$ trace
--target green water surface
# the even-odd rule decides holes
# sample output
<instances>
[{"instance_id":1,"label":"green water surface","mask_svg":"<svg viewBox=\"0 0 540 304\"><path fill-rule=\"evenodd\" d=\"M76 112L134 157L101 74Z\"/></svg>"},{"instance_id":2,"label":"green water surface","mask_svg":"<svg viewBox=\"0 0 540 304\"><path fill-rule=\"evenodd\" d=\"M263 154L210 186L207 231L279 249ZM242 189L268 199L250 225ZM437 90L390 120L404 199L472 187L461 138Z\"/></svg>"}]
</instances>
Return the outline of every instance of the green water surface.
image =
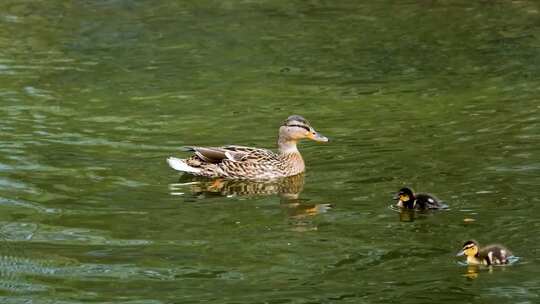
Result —
<instances>
[{"instance_id":1,"label":"green water surface","mask_svg":"<svg viewBox=\"0 0 540 304\"><path fill-rule=\"evenodd\" d=\"M52 1L4 0L0 5L0 303L277 303L540 303L540 144L540 7L536 1L262 1L128 1ZM332 141L324 145L306 141L299 145L308 169L304 177L273 184L213 183L182 177L164 162L169 155L183 156L180 146L236 144L274 149L279 124L290 114L301 114ZM504 243L521 259L515 265L490 269L467 269L454 256L464 241L473 238L483 243ZM424 214L401 214L390 208L392 194L405 184L437 195L451 205L448 211Z\"/></svg>"}]
</instances>

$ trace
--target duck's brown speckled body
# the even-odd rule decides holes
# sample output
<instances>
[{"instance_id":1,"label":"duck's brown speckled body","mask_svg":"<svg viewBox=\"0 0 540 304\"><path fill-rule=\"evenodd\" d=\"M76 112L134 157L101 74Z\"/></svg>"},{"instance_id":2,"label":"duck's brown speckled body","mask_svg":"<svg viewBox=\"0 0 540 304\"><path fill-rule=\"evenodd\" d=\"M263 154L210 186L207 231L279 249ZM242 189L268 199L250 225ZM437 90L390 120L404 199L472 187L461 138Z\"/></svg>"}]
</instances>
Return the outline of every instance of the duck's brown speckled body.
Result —
<instances>
[{"instance_id":1,"label":"duck's brown speckled body","mask_svg":"<svg viewBox=\"0 0 540 304\"><path fill-rule=\"evenodd\" d=\"M275 153L271 150L259 148L232 145L220 147L186 147L187 151L191 151L195 154L187 159L181 159L170 157L166 160L173 169L195 175L215 178L246 179L254 180L279 178L296 175L305 171L305 166L303 158L297 148L297 141L306 138L321 142L327 142L327 138L317 133L303 117L296 115L292 115L282 125L279 130L278 146L279 152Z\"/></svg>"}]
</instances>

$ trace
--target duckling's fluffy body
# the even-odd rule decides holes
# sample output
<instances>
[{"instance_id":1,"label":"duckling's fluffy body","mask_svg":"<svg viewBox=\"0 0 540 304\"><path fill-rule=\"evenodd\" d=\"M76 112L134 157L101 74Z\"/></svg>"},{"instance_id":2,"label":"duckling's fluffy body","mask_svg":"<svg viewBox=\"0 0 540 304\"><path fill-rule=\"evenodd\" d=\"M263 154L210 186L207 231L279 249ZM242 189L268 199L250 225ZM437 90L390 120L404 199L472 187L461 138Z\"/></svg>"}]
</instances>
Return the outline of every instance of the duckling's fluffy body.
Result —
<instances>
[{"instance_id":1,"label":"duckling's fluffy body","mask_svg":"<svg viewBox=\"0 0 540 304\"><path fill-rule=\"evenodd\" d=\"M426 210L427 209L445 209L449 206L443 202L433 195L428 193L416 193L411 189L406 187L401 189L394 198L399 201L395 205L401 208L412 209Z\"/></svg>"},{"instance_id":2,"label":"duckling's fluffy body","mask_svg":"<svg viewBox=\"0 0 540 304\"><path fill-rule=\"evenodd\" d=\"M461 251L456 256L461 256L465 255L467 258L467 264L472 265L504 265L509 263L509 257L513 256L512 252L504 246L496 244L487 246L480 248L477 242L473 240L465 242Z\"/></svg>"}]
</instances>

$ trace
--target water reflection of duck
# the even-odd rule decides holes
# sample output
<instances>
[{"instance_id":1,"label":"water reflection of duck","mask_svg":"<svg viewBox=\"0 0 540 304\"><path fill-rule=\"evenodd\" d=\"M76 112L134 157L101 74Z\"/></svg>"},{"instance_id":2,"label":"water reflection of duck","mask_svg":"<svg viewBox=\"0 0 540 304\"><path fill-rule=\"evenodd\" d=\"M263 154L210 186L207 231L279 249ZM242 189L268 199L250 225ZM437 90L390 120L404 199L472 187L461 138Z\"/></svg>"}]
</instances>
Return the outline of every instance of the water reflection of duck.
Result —
<instances>
[{"instance_id":1,"label":"water reflection of duck","mask_svg":"<svg viewBox=\"0 0 540 304\"><path fill-rule=\"evenodd\" d=\"M415 193L411 188L404 187L395 195L394 199L399 201L396 205L401 208L408 209L418 209L422 210L431 209L445 209L449 207L433 195L426 193Z\"/></svg>"},{"instance_id":2,"label":"water reflection of duck","mask_svg":"<svg viewBox=\"0 0 540 304\"><path fill-rule=\"evenodd\" d=\"M278 154L266 149L240 146L208 147L185 147L190 151L194 152L193 156L187 159L181 159L173 157L168 157L167 162L173 169L199 176L204 176L214 178L220 177L232 179L271 179L297 175L305 170L304 162L300 153L297 148L297 142L305 138L320 142L325 142L329 140L320 134L301 116L293 115L283 122L279 130L278 146L279 150Z\"/></svg>"},{"instance_id":3,"label":"water reflection of duck","mask_svg":"<svg viewBox=\"0 0 540 304\"><path fill-rule=\"evenodd\" d=\"M505 247L501 245L491 245L481 248L479 246L477 242L473 240L468 240L470 241L465 242L462 249L456 256L461 256L465 255L467 258L467 264L472 265L502 265L510 263L509 257L513 256L510 250Z\"/></svg>"},{"instance_id":4,"label":"water reflection of duck","mask_svg":"<svg viewBox=\"0 0 540 304\"><path fill-rule=\"evenodd\" d=\"M266 181L230 180L232 179L211 179L199 177L193 177L190 182L185 184L190 186L190 189L193 194L198 196L201 195L216 194L220 196L257 196L278 195L285 198L296 199L303 189L304 183L304 174L300 174L285 178Z\"/></svg>"},{"instance_id":5,"label":"water reflection of duck","mask_svg":"<svg viewBox=\"0 0 540 304\"><path fill-rule=\"evenodd\" d=\"M401 222L414 222L416 218L416 213L414 209L411 209L401 208L401 210L399 210L399 218Z\"/></svg>"},{"instance_id":6,"label":"water reflection of duck","mask_svg":"<svg viewBox=\"0 0 540 304\"><path fill-rule=\"evenodd\" d=\"M183 187L189 187L192 194L199 197L204 196L248 197L278 195L283 207L287 208L288 215L292 218L301 218L315 215L325 212L331 208L331 204L308 204L303 200L299 198L304 186L304 174L300 174L293 176L284 178L265 181L234 180L228 179L210 179L202 177L184 176L180 179L181 183L171 185L171 188L176 191Z\"/></svg>"}]
</instances>

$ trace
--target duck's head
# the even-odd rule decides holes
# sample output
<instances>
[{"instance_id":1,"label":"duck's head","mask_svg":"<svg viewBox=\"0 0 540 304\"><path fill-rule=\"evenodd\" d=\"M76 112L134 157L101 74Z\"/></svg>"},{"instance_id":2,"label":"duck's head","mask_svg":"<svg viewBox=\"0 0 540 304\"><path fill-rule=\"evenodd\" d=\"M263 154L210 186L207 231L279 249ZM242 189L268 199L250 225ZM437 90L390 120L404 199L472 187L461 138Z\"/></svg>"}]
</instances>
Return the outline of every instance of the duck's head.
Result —
<instances>
[{"instance_id":1,"label":"duck's head","mask_svg":"<svg viewBox=\"0 0 540 304\"><path fill-rule=\"evenodd\" d=\"M413 190L409 188L405 187L399 190L399 191L394 197L395 200L398 200L398 205L403 206L412 203L415 199Z\"/></svg>"},{"instance_id":2,"label":"duck's head","mask_svg":"<svg viewBox=\"0 0 540 304\"><path fill-rule=\"evenodd\" d=\"M462 248L462 250L457 253L456 256L462 256L464 255L468 257L471 256L475 256L478 254L479 248L478 244L477 242L473 240L468 240L470 241L465 242Z\"/></svg>"},{"instance_id":3,"label":"duck's head","mask_svg":"<svg viewBox=\"0 0 540 304\"><path fill-rule=\"evenodd\" d=\"M302 139L310 139L319 142L328 142L328 138L324 136L319 133L310 125L308 121L301 116L297 115L290 116L284 121L279 130L279 136L280 142L296 142Z\"/></svg>"}]
</instances>

